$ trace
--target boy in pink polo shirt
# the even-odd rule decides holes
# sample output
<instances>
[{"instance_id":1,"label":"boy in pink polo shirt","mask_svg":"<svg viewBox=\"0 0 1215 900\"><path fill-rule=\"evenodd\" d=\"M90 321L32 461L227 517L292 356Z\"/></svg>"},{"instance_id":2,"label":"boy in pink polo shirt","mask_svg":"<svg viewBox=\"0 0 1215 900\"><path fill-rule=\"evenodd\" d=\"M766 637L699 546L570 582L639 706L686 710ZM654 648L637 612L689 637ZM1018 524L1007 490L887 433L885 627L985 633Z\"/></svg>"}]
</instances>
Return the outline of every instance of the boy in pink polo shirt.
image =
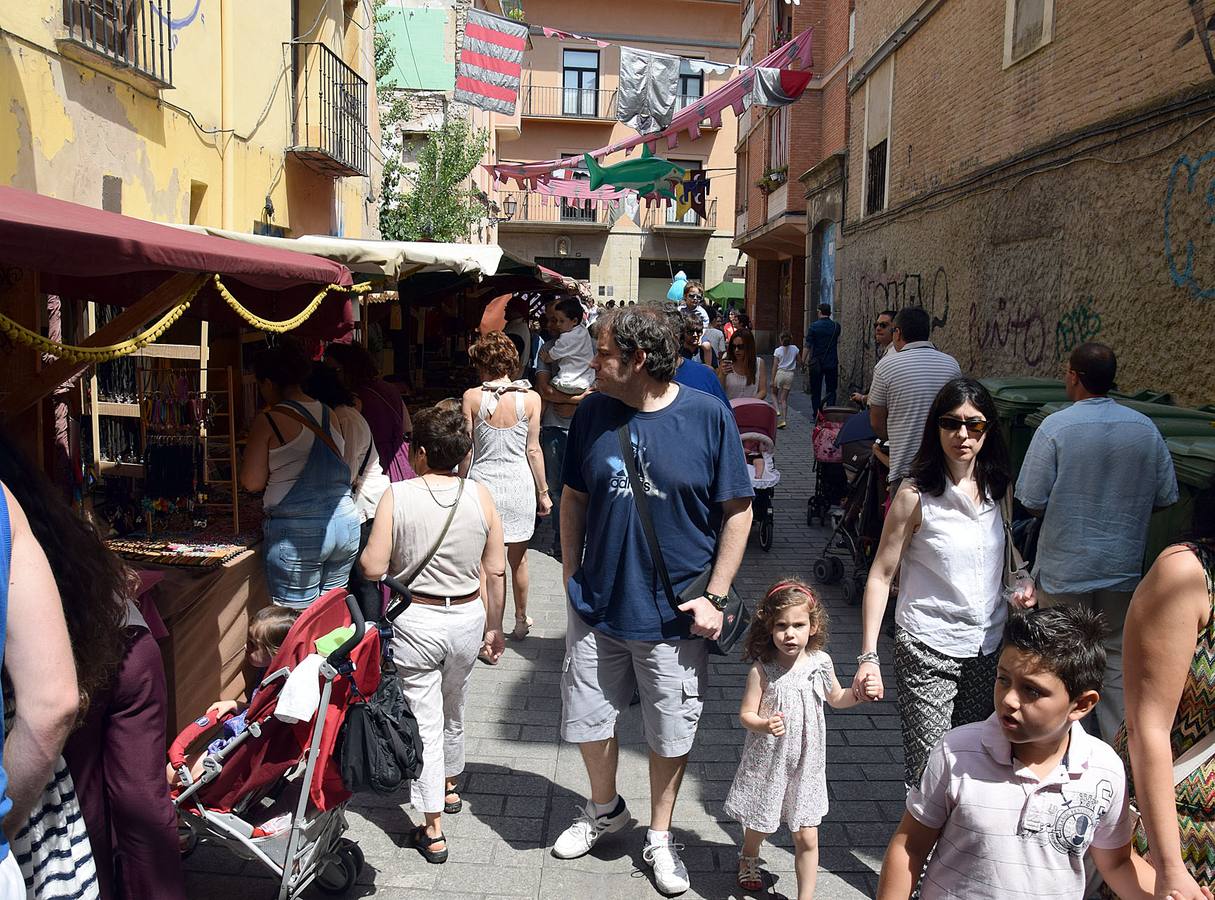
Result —
<instances>
[{"instance_id":1,"label":"boy in pink polo shirt","mask_svg":"<svg viewBox=\"0 0 1215 900\"><path fill-rule=\"evenodd\" d=\"M1084 855L1089 854L1105 881L1122 900L1152 900L1156 873L1147 861L1130 851L1134 822L1128 810L1125 769L1111 747L1086 733L1079 723L1097 704L1105 663L1103 618L1087 608L1070 605L1009 615L995 684L995 712L987 720L950 730L932 751L920 784L907 798L907 810L887 850L878 890L878 900L908 900L922 870L921 900L1081 900L1086 890Z\"/></svg>"}]
</instances>

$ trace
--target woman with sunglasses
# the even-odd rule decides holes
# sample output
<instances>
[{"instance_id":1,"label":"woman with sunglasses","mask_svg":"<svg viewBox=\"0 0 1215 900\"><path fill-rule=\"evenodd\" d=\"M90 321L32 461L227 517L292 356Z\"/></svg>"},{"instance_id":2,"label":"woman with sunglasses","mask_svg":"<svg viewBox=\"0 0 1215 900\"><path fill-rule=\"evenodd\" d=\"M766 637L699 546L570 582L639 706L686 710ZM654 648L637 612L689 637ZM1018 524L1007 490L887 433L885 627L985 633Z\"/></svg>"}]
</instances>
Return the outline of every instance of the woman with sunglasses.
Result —
<instances>
[{"instance_id":1,"label":"woman with sunglasses","mask_svg":"<svg viewBox=\"0 0 1215 900\"><path fill-rule=\"evenodd\" d=\"M763 359L757 357L754 335L749 331L740 330L735 332L728 342L726 354L718 371L718 376L728 399L747 398L765 399L767 395L766 367Z\"/></svg>"},{"instance_id":2,"label":"woman with sunglasses","mask_svg":"<svg viewBox=\"0 0 1215 900\"><path fill-rule=\"evenodd\" d=\"M959 377L947 382L937 395L927 417L921 446L891 505L864 591L862 647L853 690L861 697L867 676L873 675L882 689L877 643L893 577L900 572L895 619L894 663L908 788L918 785L931 749L948 729L984 719L993 713L993 687L1003 625L1009 611L1002 584L1005 539L1000 505L1010 488L1011 470L994 403L988 391L974 379ZM1033 604L1032 592L1015 598L1020 605Z\"/></svg>"}]
</instances>

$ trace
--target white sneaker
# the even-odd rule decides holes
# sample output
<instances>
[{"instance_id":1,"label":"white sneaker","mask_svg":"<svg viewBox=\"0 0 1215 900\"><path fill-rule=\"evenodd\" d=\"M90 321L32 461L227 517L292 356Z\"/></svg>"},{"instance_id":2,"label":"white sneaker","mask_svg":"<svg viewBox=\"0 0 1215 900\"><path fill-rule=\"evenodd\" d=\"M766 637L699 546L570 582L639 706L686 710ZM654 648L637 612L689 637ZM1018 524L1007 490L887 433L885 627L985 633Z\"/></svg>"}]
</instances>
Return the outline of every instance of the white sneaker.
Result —
<instances>
[{"instance_id":1,"label":"white sneaker","mask_svg":"<svg viewBox=\"0 0 1215 900\"><path fill-rule=\"evenodd\" d=\"M623 798L619 798L615 809L607 814L596 816L590 800L576 819L557 839L551 851L553 856L562 859L573 859L586 855L603 834L615 832L624 827L631 819Z\"/></svg>"},{"instance_id":2,"label":"white sneaker","mask_svg":"<svg viewBox=\"0 0 1215 900\"><path fill-rule=\"evenodd\" d=\"M687 870L677 851L684 845L669 842L658 844L648 844L643 848L642 859L652 867L657 888L664 894L670 896L682 893L689 889L690 882Z\"/></svg>"}]
</instances>

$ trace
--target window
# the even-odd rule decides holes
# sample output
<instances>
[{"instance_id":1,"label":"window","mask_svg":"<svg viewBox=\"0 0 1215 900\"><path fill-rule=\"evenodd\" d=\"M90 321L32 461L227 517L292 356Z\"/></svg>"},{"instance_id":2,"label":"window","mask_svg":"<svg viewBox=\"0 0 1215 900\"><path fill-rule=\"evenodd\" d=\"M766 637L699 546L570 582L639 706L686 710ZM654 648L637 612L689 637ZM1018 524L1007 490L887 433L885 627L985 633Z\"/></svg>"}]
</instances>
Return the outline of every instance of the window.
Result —
<instances>
[{"instance_id":1,"label":"window","mask_svg":"<svg viewBox=\"0 0 1215 900\"><path fill-rule=\"evenodd\" d=\"M682 110L704 96L704 77L703 72L694 71L688 59L681 59L680 65L678 109Z\"/></svg>"},{"instance_id":2,"label":"window","mask_svg":"<svg viewBox=\"0 0 1215 900\"><path fill-rule=\"evenodd\" d=\"M888 139L883 141L869 149L866 159L866 174L865 213L869 215L882 211L886 205L885 191L886 187Z\"/></svg>"},{"instance_id":3,"label":"window","mask_svg":"<svg viewBox=\"0 0 1215 900\"><path fill-rule=\"evenodd\" d=\"M743 213L747 209L749 188L747 151L745 147L738 151L736 165L736 182L735 213Z\"/></svg>"},{"instance_id":4,"label":"window","mask_svg":"<svg viewBox=\"0 0 1215 900\"><path fill-rule=\"evenodd\" d=\"M563 53L563 94L562 111L563 115L574 116L597 117L598 112L597 108L599 55L598 51L565 49Z\"/></svg>"},{"instance_id":5,"label":"window","mask_svg":"<svg viewBox=\"0 0 1215 900\"><path fill-rule=\"evenodd\" d=\"M1053 36L1054 0L1006 0L1006 11L1004 57L1004 68L1008 67L1033 53L1050 42Z\"/></svg>"},{"instance_id":6,"label":"window","mask_svg":"<svg viewBox=\"0 0 1215 900\"><path fill-rule=\"evenodd\" d=\"M596 210L591 201L569 200L562 198L560 206L560 219L564 222L596 222ZM589 181L589 174L586 169L584 160L580 159L579 163L570 171L575 181ZM561 157L581 156L582 151L574 151L567 153L562 153Z\"/></svg>"},{"instance_id":7,"label":"window","mask_svg":"<svg viewBox=\"0 0 1215 900\"><path fill-rule=\"evenodd\" d=\"M82 45L124 67L130 67L166 87L170 87L172 80L172 43L168 18L152 0L63 0L64 24L68 27L69 41Z\"/></svg>"},{"instance_id":8,"label":"window","mask_svg":"<svg viewBox=\"0 0 1215 900\"><path fill-rule=\"evenodd\" d=\"M772 10L772 22L773 38L770 46L774 49L788 42L792 38L793 26L793 7L791 3L770 1Z\"/></svg>"},{"instance_id":9,"label":"window","mask_svg":"<svg viewBox=\"0 0 1215 900\"><path fill-rule=\"evenodd\" d=\"M770 111L767 119L768 163L768 171L787 168L789 138L788 127L789 119L789 106L781 106Z\"/></svg>"},{"instance_id":10,"label":"window","mask_svg":"<svg viewBox=\"0 0 1215 900\"><path fill-rule=\"evenodd\" d=\"M856 21L856 12L855 9L850 12L849 19L849 26L848 49L851 52L855 47Z\"/></svg>"}]
</instances>

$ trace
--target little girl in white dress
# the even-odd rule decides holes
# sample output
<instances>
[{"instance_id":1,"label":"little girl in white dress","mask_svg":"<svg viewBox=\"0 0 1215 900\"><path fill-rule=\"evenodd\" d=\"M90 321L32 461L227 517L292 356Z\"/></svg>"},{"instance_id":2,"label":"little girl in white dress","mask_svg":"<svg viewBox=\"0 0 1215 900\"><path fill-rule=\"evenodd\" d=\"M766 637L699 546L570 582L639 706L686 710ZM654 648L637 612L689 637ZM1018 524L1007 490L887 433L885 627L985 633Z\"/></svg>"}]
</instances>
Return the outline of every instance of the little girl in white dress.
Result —
<instances>
[{"instance_id":1,"label":"little girl in white dress","mask_svg":"<svg viewBox=\"0 0 1215 900\"><path fill-rule=\"evenodd\" d=\"M793 834L799 900L810 900L814 897L818 860L817 827L828 810L823 701L840 710L876 697L876 683L866 680L863 699L839 684L830 659L825 652L827 616L817 597L805 583L789 578L772 586L759 606L746 639L744 658L753 662L741 703L740 720L747 733L739 767L724 805L725 813L746 827L739 863L738 886L745 891L759 891L765 888L757 854L764 839L784 823Z\"/></svg>"}]
</instances>

